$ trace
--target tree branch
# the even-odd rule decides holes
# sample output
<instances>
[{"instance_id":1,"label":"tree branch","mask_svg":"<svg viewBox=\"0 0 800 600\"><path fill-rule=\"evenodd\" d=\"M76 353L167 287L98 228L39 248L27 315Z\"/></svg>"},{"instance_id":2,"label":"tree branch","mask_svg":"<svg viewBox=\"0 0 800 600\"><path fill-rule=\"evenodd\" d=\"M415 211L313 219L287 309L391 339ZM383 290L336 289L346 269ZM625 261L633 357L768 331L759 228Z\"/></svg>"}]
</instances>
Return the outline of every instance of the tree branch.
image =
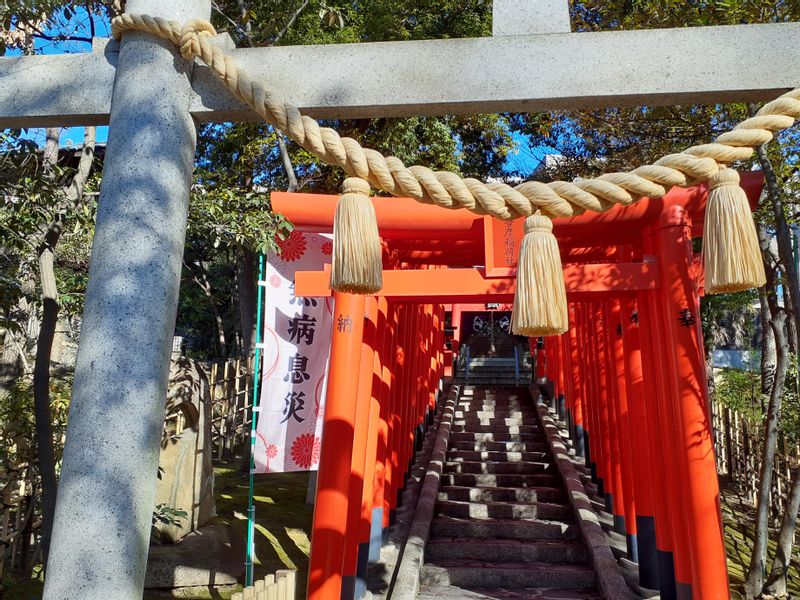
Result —
<instances>
[{"instance_id":1,"label":"tree branch","mask_svg":"<svg viewBox=\"0 0 800 600\"><path fill-rule=\"evenodd\" d=\"M245 30L241 25L224 13L216 2L212 2L212 7L221 17L227 21L244 40L247 46L252 46L252 38L250 32Z\"/></svg>"},{"instance_id":2,"label":"tree branch","mask_svg":"<svg viewBox=\"0 0 800 600\"><path fill-rule=\"evenodd\" d=\"M298 188L298 181L288 152L283 134L278 131L278 138L277 136L283 166L289 181L287 189L288 192L295 192Z\"/></svg>"},{"instance_id":3,"label":"tree branch","mask_svg":"<svg viewBox=\"0 0 800 600\"><path fill-rule=\"evenodd\" d=\"M304 0L300 7L299 7L287 22L284 27L271 42L271 45L275 45L285 36L288 31L293 25L297 19L309 4L309 0Z\"/></svg>"}]
</instances>

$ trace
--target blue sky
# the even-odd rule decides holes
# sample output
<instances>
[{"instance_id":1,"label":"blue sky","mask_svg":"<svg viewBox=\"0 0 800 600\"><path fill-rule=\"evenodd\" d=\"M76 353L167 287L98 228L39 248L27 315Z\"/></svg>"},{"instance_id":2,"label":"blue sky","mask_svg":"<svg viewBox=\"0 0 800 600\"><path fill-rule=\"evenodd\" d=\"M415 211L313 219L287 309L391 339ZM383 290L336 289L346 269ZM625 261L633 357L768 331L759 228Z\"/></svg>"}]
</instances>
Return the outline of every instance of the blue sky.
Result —
<instances>
[{"instance_id":1,"label":"blue sky","mask_svg":"<svg viewBox=\"0 0 800 600\"><path fill-rule=\"evenodd\" d=\"M527 174L533 171L546 154L553 153L552 149L545 147L531 147L528 137L515 132L513 136L518 145L518 151L507 157L505 168L508 172ZM44 31L47 36L68 31L74 36L90 38L92 34L88 17L85 8L76 6L72 15L68 18L59 13L56 18L58 25ZM35 45L37 53L50 54L91 52L91 45L86 42L55 42L36 38ZM63 147L80 146L83 142L83 127L69 127L62 130L60 141ZM94 23L96 37L110 37L110 23L96 17ZM44 129L29 129L26 135L41 145L45 140ZM107 141L109 127L103 126L97 128L97 141L102 143ZM8 50L7 56L20 55L20 50Z\"/></svg>"},{"instance_id":2,"label":"blue sky","mask_svg":"<svg viewBox=\"0 0 800 600\"><path fill-rule=\"evenodd\" d=\"M90 38L92 34L87 13L84 7L76 7L72 16L68 18L61 12L55 18L59 25L45 29L44 34L49 35L59 34L65 31L69 31L76 37ZM74 42L52 41L36 38L34 43L36 52L42 54L58 54L91 52L91 44L84 42ZM80 146L83 142L83 127L71 127L62 129L61 138L61 146ZM110 23L102 19L96 18L94 22L95 28L94 33L96 37L110 37ZM26 136L40 144L44 144L44 129L29 129ZM108 126L98 127L97 136L97 142L106 142L108 134ZM12 48L5 55L10 56L20 55L21 51Z\"/></svg>"}]
</instances>

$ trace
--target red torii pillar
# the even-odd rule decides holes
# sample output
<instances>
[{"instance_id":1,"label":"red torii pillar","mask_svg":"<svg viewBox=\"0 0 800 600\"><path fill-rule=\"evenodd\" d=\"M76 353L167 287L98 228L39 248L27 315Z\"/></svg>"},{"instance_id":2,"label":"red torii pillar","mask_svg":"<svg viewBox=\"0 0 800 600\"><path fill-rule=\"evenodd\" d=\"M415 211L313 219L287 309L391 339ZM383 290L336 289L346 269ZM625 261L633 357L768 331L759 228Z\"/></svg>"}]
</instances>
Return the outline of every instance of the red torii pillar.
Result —
<instances>
[{"instance_id":1,"label":"red torii pillar","mask_svg":"<svg viewBox=\"0 0 800 600\"><path fill-rule=\"evenodd\" d=\"M376 497L376 508L380 509L382 540L389 526L393 475L392 462L392 452L394 445L394 407L396 364L395 355L396 333L395 321L396 315L396 305L387 301L386 324L387 333L383 350L384 357L383 378L384 391L381 406L381 431L385 431L385 447L381 451L381 438L379 437L377 461L381 459L381 452L383 452L383 485L377 488L380 492L380 497Z\"/></svg>"},{"instance_id":2,"label":"red torii pillar","mask_svg":"<svg viewBox=\"0 0 800 600\"><path fill-rule=\"evenodd\" d=\"M637 531L633 474L629 416L625 358L623 343L623 326L621 318L621 304L619 300L612 300L606 304L606 315L610 321L608 334L611 348L612 375L615 379L613 388L615 392L613 400L617 433L617 443L620 465L623 497L624 531L626 538L628 556L633 561L638 563Z\"/></svg>"},{"instance_id":3,"label":"red torii pillar","mask_svg":"<svg viewBox=\"0 0 800 600\"><path fill-rule=\"evenodd\" d=\"M348 514L350 478L358 394L358 387L365 301L363 296L341 293L335 293L334 298L334 312L328 387L312 534L313 543L309 563L308 597L329 600L338 600L341 594L347 520L342 516Z\"/></svg>"},{"instance_id":4,"label":"red torii pillar","mask_svg":"<svg viewBox=\"0 0 800 600\"><path fill-rule=\"evenodd\" d=\"M384 529L388 526L388 510L386 504L385 490L387 483L387 452L389 445L389 434L390 408L389 403L391 384L391 369L393 365L389 352L393 341L393 332L390 322L390 307L385 297L378 297L378 329L380 333L379 350L376 356L376 362L380 368L373 383L379 387L376 394L379 409L377 423L375 461L370 533L368 562L379 561Z\"/></svg>"},{"instance_id":5,"label":"red torii pillar","mask_svg":"<svg viewBox=\"0 0 800 600\"><path fill-rule=\"evenodd\" d=\"M586 415L585 400L586 387L581 379L580 360L580 349L577 332L577 315L574 303L570 303L569 308L570 321L571 325L569 331L565 334L568 338L568 345L570 356L570 374L573 392L572 405L573 412L572 417L576 455L586 459L587 467L589 462L588 451L584 433Z\"/></svg>"},{"instance_id":6,"label":"red torii pillar","mask_svg":"<svg viewBox=\"0 0 800 600\"><path fill-rule=\"evenodd\" d=\"M693 271L691 228L685 209L674 205L661 218L651 236L661 260L661 320L664 328L667 369L676 402L674 418L678 448L677 459L681 467L682 489L687 518L688 545L691 553L691 596L700 600L729 598L729 589L712 431L708 407L708 396L700 326L698 290Z\"/></svg>"},{"instance_id":7,"label":"red torii pillar","mask_svg":"<svg viewBox=\"0 0 800 600\"><path fill-rule=\"evenodd\" d=\"M621 313L623 352L625 363L625 376L628 395L630 445L632 461L632 475L634 487L640 585L650 589L659 589L657 544L656 539L655 494L663 495L660 486L662 470L657 465L650 449L655 433L648 424L646 403L650 392L645 391L643 374L641 345L639 331L639 320L635 298L627 294L622 302Z\"/></svg>"},{"instance_id":8,"label":"red torii pillar","mask_svg":"<svg viewBox=\"0 0 800 600\"><path fill-rule=\"evenodd\" d=\"M676 586L678 575L677 543L675 529L680 527L681 510L675 499L679 479L672 449L673 435L671 419L667 419L665 406L669 405L669 393L660 356L656 357L651 348L660 348L661 338L656 308L657 292L641 292L639 296L638 309L641 339L648 340L647 346L642 344L642 361L645 385L645 392L642 397L645 403L648 431L653 433L650 446L653 467L660 476L655 482L654 490L659 580L659 589L666 600L673 600L677 597Z\"/></svg>"},{"instance_id":9,"label":"red torii pillar","mask_svg":"<svg viewBox=\"0 0 800 600\"><path fill-rule=\"evenodd\" d=\"M354 436L352 452L348 510L346 516L346 533L341 598L348 599L356 597L359 550L362 534L362 518L370 518L364 516L362 499L368 488L371 496L371 482L373 474L374 460L367 461L369 441L371 399L373 384L373 370L377 331L377 300L373 297L365 297L365 307L363 337L359 355L360 359L356 397L356 412L354 424ZM373 458L376 453L373 446Z\"/></svg>"},{"instance_id":10,"label":"red torii pillar","mask_svg":"<svg viewBox=\"0 0 800 600\"><path fill-rule=\"evenodd\" d=\"M578 303L575 309L577 319L575 324L578 340L579 355L581 359L579 367L582 374L581 385L584 391L584 410L585 428L584 432L586 461L589 468L592 479L597 485L599 495L604 496L602 449L599 442L601 438L597 415L597 401L598 393L595 372L589 357L593 352L590 342L587 313L589 309L585 303Z\"/></svg>"}]
</instances>

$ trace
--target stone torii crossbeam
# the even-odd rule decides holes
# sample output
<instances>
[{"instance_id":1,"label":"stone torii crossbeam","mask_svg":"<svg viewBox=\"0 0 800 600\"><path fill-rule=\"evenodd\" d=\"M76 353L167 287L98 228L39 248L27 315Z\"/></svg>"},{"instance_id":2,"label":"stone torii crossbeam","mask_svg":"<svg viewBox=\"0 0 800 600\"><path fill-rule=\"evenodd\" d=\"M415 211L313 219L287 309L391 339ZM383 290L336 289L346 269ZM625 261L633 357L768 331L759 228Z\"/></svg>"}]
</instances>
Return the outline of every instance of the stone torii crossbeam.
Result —
<instances>
[{"instance_id":1,"label":"stone torii crossbeam","mask_svg":"<svg viewBox=\"0 0 800 600\"><path fill-rule=\"evenodd\" d=\"M4 127L110 124L110 129L66 442L44 598L124 599L142 597L172 335L174 328L196 137L196 122L254 120L257 116L229 95L204 67L184 61L170 44L143 33L129 32L119 44L98 42L91 54L0 58L0 125ZM794 87L800 78L795 41L800 33L799 23L597 33L571 33L567 0L495 0L492 38L233 50L237 61L275 90L284 90L303 111L316 118L424 115L501 111L530 111L608 106L763 100ZM181 22L211 18L210 0L128 0L127 10ZM112 436L96 426L101 422L113 422L120 435ZM219 36L218 43L231 46L227 36Z\"/></svg>"}]
</instances>

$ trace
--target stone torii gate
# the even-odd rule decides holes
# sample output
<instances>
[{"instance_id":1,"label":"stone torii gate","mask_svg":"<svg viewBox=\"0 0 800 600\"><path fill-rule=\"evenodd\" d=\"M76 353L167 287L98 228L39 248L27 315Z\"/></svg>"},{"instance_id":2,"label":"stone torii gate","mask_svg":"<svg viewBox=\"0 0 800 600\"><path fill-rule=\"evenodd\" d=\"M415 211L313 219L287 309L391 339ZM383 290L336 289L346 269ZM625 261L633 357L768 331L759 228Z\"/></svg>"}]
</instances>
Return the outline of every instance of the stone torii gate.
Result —
<instances>
[{"instance_id":1,"label":"stone torii gate","mask_svg":"<svg viewBox=\"0 0 800 600\"><path fill-rule=\"evenodd\" d=\"M258 117L224 90L206 68L183 60L170 44L143 33L127 32L120 45L98 41L91 54L0 58L0 125L6 127L111 124L92 257L44 598L124 599L142 596L171 341L175 321L197 122L254 120ZM237 61L274 90L285 90L299 108L315 118L426 115L499 111L529 111L606 106L764 100L795 86L800 76L794 42L800 33L798 23L643 31L570 33L567 0L495 0L492 38L232 50ZM210 0L128 0L127 10L181 22L211 18ZM110 437L96 426L100 421L116 423L120 436ZM218 43L230 47L227 36L218 36Z\"/></svg>"}]
</instances>

